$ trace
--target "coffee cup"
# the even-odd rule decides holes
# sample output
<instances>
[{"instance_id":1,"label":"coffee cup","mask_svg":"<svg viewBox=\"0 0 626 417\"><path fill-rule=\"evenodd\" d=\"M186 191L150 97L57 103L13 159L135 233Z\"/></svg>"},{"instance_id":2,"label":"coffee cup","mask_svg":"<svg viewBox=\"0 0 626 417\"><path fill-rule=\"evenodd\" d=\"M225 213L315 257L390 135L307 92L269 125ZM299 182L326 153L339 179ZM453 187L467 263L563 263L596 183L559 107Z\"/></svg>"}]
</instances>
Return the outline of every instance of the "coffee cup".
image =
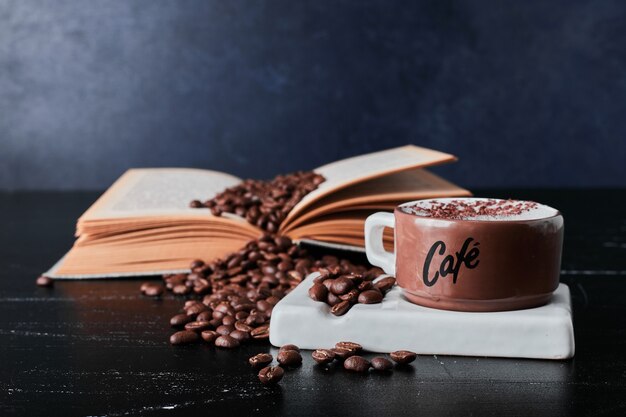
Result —
<instances>
[{"instance_id":1,"label":"coffee cup","mask_svg":"<svg viewBox=\"0 0 626 417\"><path fill-rule=\"evenodd\" d=\"M564 221L558 210L535 202L478 198L443 198L409 202L399 205L393 213L379 212L368 217L365 224L365 242L367 258L371 264L381 267L387 274L394 275L407 300L419 305L448 310L481 312L513 310L536 307L547 303L559 283ZM383 246L383 231L386 227L394 229L394 252L387 252Z\"/></svg>"}]
</instances>

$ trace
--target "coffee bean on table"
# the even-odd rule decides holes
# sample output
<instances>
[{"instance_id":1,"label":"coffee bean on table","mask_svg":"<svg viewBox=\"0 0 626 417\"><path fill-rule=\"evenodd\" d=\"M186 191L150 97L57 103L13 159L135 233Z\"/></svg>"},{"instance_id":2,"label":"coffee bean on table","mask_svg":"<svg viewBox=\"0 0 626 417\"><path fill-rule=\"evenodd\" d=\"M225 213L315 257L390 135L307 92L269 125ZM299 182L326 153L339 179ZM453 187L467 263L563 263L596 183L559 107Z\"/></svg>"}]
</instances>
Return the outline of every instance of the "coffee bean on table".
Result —
<instances>
[{"instance_id":1,"label":"coffee bean on table","mask_svg":"<svg viewBox=\"0 0 626 417\"><path fill-rule=\"evenodd\" d=\"M285 344L287 345L282 345L279 350L279 351L288 350L293 350L299 352L300 352L300 348L297 346L293 344Z\"/></svg>"},{"instance_id":2,"label":"coffee bean on table","mask_svg":"<svg viewBox=\"0 0 626 417\"><path fill-rule=\"evenodd\" d=\"M193 331L199 333L205 330L209 330L211 327L210 323L206 322L203 322L193 321L184 325L185 330L188 330Z\"/></svg>"},{"instance_id":3,"label":"coffee bean on table","mask_svg":"<svg viewBox=\"0 0 626 417\"><path fill-rule=\"evenodd\" d=\"M250 339L251 335L247 332L238 330L234 330L228 335L237 340L241 343L246 341Z\"/></svg>"},{"instance_id":4,"label":"coffee bean on table","mask_svg":"<svg viewBox=\"0 0 626 417\"><path fill-rule=\"evenodd\" d=\"M203 340L209 343L214 343L214 342L217 338L219 335L218 333L212 330L206 330L201 332L201 336Z\"/></svg>"},{"instance_id":5,"label":"coffee bean on table","mask_svg":"<svg viewBox=\"0 0 626 417\"><path fill-rule=\"evenodd\" d=\"M221 325L216 328L216 332L221 335L228 335L233 331L235 330L234 326L232 325Z\"/></svg>"},{"instance_id":6,"label":"coffee bean on table","mask_svg":"<svg viewBox=\"0 0 626 417\"><path fill-rule=\"evenodd\" d=\"M259 371L258 376L259 380L264 384L270 385L278 383L284 376L284 370L279 366L269 366L264 368Z\"/></svg>"},{"instance_id":7,"label":"coffee bean on table","mask_svg":"<svg viewBox=\"0 0 626 417\"><path fill-rule=\"evenodd\" d=\"M183 345L193 343L199 340L199 336L196 332L188 330L183 330L175 333L170 336L170 343L173 345Z\"/></svg>"},{"instance_id":8,"label":"coffee bean on table","mask_svg":"<svg viewBox=\"0 0 626 417\"><path fill-rule=\"evenodd\" d=\"M363 292L358 295L358 302L362 304L373 304L380 303L383 299L383 294L378 290L368 290Z\"/></svg>"},{"instance_id":9,"label":"coffee bean on table","mask_svg":"<svg viewBox=\"0 0 626 417\"><path fill-rule=\"evenodd\" d=\"M282 365L286 367L293 367L300 366L302 362L302 356L298 351L294 350L280 350L277 355L277 361Z\"/></svg>"},{"instance_id":10,"label":"coffee bean on table","mask_svg":"<svg viewBox=\"0 0 626 417\"><path fill-rule=\"evenodd\" d=\"M273 358L271 354L265 353L259 353L259 354L252 356L248 361L251 366L255 368L259 368L268 365L272 362Z\"/></svg>"},{"instance_id":11,"label":"coffee bean on table","mask_svg":"<svg viewBox=\"0 0 626 417\"><path fill-rule=\"evenodd\" d=\"M335 344L335 348L347 349L352 350L356 352L360 352L363 348L360 344L354 342L346 341L340 341L342 342L338 342Z\"/></svg>"},{"instance_id":12,"label":"coffee bean on table","mask_svg":"<svg viewBox=\"0 0 626 417\"><path fill-rule=\"evenodd\" d=\"M269 338L269 327L268 325L264 325L254 329L251 333L251 336L255 339L265 339Z\"/></svg>"},{"instance_id":13,"label":"coffee bean on table","mask_svg":"<svg viewBox=\"0 0 626 417\"><path fill-rule=\"evenodd\" d=\"M346 359L349 357L356 355L357 351L352 349L340 348L333 348L332 351L335 355L335 359L341 361Z\"/></svg>"},{"instance_id":14,"label":"coffee bean on table","mask_svg":"<svg viewBox=\"0 0 626 417\"><path fill-rule=\"evenodd\" d=\"M192 321L193 321L193 317L183 313L182 314L178 314L170 318L170 325L173 327L183 327L188 323Z\"/></svg>"},{"instance_id":15,"label":"coffee bean on table","mask_svg":"<svg viewBox=\"0 0 626 417\"><path fill-rule=\"evenodd\" d=\"M367 372L370 367L370 362L364 358L360 356L352 356L345 359L344 364L344 368L349 371L360 372L362 373Z\"/></svg>"},{"instance_id":16,"label":"coffee bean on table","mask_svg":"<svg viewBox=\"0 0 626 417\"><path fill-rule=\"evenodd\" d=\"M373 370L382 372L391 370L393 366L393 363L389 360L383 357L374 357L370 362L371 366Z\"/></svg>"},{"instance_id":17,"label":"coffee bean on table","mask_svg":"<svg viewBox=\"0 0 626 417\"><path fill-rule=\"evenodd\" d=\"M317 363L322 364L326 364L332 362L335 358L335 354L332 350L328 349L318 349L312 352L312 357Z\"/></svg>"},{"instance_id":18,"label":"coffee bean on table","mask_svg":"<svg viewBox=\"0 0 626 417\"><path fill-rule=\"evenodd\" d=\"M336 316L340 316L345 314L351 307L351 305L349 301L340 301L340 302L331 307L331 313Z\"/></svg>"},{"instance_id":19,"label":"coffee bean on table","mask_svg":"<svg viewBox=\"0 0 626 417\"><path fill-rule=\"evenodd\" d=\"M398 350L400 351L395 351L390 353L390 357L397 363L401 365L403 365L408 364L412 362L416 359L417 355L415 352L413 352L405 350Z\"/></svg>"},{"instance_id":20,"label":"coffee bean on table","mask_svg":"<svg viewBox=\"0 0 626 417\"><path fill-rule=\"evenodd\" d=\"M222 335L216 338L215 341L215 346L219 347L224 348L230 349L238 347L240 344L238 340L228 335Z\"/></svg>"}]
</instances>

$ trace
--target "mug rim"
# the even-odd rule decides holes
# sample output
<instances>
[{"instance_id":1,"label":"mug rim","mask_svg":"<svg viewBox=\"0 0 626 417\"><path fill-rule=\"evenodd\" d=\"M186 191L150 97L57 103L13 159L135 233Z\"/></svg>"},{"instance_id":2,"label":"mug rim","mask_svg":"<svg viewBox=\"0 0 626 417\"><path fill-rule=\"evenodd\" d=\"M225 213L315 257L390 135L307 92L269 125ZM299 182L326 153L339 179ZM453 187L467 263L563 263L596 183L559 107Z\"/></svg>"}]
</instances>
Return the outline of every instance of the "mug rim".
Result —
<instances>
[{"instance_id":1,"label":"mug rim","mask_svg":"<svg viewBox=\"0 0 626 417\"><path fill-rule=\"evenodd\" d=\"M442 200L453 200L457 199L474 200L498 200L502 201L506 199L482 197L470 197L464 196L462 197L440 197L420 199L401 203L394 208L394 215L397 213L429 221L438 221L452 223L475 223L499 225L512 224L526 224L544 221L553 219L557 217L562 217L562 213L558 210L552 207L542 203L536 203L555 211L554 215L534 219L502 220L461 219L451 219L432 217L421 216L400 210L401 207L423 201ZM527 200L517 200L520 201L529 201Z\"/></svg>"}]
</instances>

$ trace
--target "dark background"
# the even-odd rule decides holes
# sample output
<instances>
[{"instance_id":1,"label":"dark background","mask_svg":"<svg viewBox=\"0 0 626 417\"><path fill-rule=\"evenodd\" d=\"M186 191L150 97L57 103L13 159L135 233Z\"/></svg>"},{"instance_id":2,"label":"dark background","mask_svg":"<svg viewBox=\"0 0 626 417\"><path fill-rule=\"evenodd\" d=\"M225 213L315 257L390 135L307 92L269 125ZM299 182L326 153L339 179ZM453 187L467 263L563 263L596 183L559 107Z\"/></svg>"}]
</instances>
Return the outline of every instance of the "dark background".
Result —
<instances>
[{"instance_id":1,"label":"dark background","mask_svg":"<svg viewBox=\"0 0 626 417\"><path fill-rule=\"evenodd\" d=\"M461 162L438 171L466 187L626 186L626 2L538 1L293 1L261 2L227 1L17 1L0 0L0 189L97 189L106 187L127 168L141 166L187 166L213 168L242 176L267 178L281 172L312 168L339 158L410 142L457 154Z\"/></svg>"}]
</instances>

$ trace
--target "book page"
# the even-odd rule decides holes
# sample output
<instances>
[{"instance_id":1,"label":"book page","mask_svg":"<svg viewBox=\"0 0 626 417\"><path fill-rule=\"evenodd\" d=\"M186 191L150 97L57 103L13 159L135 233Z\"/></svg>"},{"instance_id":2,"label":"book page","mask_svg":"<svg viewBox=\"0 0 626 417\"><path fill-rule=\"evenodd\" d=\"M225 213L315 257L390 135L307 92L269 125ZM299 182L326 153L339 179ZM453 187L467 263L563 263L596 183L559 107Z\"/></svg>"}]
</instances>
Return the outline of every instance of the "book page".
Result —
<instances>
[{"instance_id":1,"label":"book page","mask_svg":"<svg viewBox=\"0 0 626 417\"><path fill-rule=\"evenodd\" d=\"M315 190L305 196L291 211L284 222L284 227L309 205L325 196L354 184L402 171L453 161L457 159L452 155L412 145L400 147L341 160L318 168L313 171L324 176L326 180Z\"/></svg>"},{"instance_id":2,"label":"book page","mask_svg":"<svg viewBox=\"0 0 626 417\"><path fill-rule=\"evenodd\" d=\"M211 198L225 189L240 183L241 179L221 172L196 169L174 168L150 168L146 169L132 169L123 174L81 217L78 222L111 218L138 217L164 215L205 216L210 215L207 209L193 209L189 207L190 201L197 199L203 201Z\"/></svg>"}]
</instances>

